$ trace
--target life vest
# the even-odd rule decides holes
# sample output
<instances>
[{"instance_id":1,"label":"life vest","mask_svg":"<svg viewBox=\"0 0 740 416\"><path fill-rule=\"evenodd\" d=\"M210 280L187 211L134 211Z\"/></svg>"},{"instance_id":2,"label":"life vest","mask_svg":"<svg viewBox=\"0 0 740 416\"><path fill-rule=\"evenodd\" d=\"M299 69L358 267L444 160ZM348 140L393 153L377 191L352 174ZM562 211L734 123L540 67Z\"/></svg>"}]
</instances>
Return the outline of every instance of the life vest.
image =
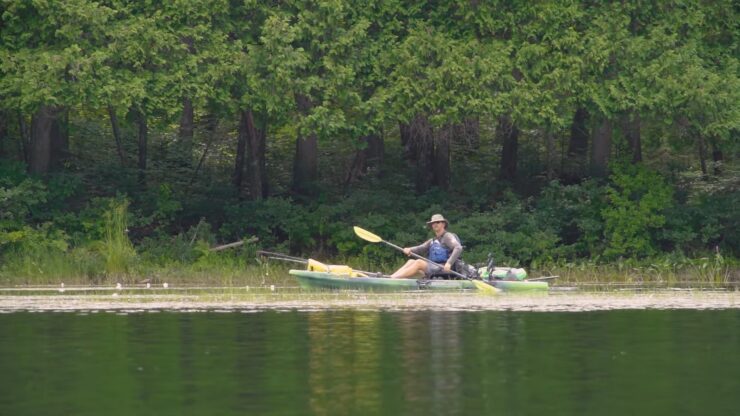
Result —
<instances>
[{"instance_id":1,"label":"life vest","mask_svg":"<svg viewBox=\"0 0 740 416\"><path fill-rule=\"evenodd\" d=\"M430 260L436 263L444 263L450 258L451 250L447 249L439 240L435 238L432 242L429 250L429 254Z\"/></svg>"},{"instance_id":2,"label":"life vest","mask_svg":"<svg viewBox=\"0 0 740 416\"><path fill-rule=\"evenodd\" d=\"M440 239L434 238L429 249L429 259L434 262L441 264L446 263L450 256L453 251L441 243ZM451 235L459 241L459 238L454 234Z\"/></svg>"}]
</instances>

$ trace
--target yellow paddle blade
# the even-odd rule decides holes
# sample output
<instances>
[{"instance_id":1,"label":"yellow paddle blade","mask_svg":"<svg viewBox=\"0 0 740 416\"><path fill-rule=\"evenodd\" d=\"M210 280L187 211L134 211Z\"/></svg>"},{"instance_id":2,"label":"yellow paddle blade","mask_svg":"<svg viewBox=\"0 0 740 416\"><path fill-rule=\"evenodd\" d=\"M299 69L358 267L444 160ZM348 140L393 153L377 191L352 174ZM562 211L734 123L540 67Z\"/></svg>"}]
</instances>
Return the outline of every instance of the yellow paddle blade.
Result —
<instances>
[{"instance_id":1,"label":"yellow paddle blade","mask_svg":"<svg viewBox=\"0 0 740 416\"><path fill-rule=\"evenodd\" d=\"M375 243L382 242L382 238L368 231L356 226L354 226L354 232L361 238L367 241Z\"/></svg>"},{"instance_id":2,"label":"yellow paddle blade","mask_svg":"<svg viewBox=\"0 0 740 416\"><path fill-rule=\"evenodd\" d=\"M483 282L479 280L473 279L472 280L472 281L480 293L486 295L492 295L496 294L500 292L500 289L497 288Z\"/></svg>"}]
</instances>

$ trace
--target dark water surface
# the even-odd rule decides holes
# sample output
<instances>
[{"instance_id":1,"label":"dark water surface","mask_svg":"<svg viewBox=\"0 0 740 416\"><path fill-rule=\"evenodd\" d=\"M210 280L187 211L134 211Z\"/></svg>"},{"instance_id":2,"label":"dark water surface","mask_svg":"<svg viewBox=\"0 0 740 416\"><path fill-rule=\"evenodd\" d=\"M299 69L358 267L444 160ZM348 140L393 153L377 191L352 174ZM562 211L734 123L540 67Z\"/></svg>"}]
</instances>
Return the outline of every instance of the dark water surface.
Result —
<instances>
[{"instance_id":1,"label":"dark water surface","mask_svg":"<svg viewBox=\"0 0 740 416\"><path fill-rule=\"evenodd\" d=\"M622 311L567 313L489 312L364 312L360 311L221 313L140 313L124 315L109 313L0 313L0 415L442 415L536 414L541 415L740 415L740 310L704 311Z\"/></svg>"}]
</instances>

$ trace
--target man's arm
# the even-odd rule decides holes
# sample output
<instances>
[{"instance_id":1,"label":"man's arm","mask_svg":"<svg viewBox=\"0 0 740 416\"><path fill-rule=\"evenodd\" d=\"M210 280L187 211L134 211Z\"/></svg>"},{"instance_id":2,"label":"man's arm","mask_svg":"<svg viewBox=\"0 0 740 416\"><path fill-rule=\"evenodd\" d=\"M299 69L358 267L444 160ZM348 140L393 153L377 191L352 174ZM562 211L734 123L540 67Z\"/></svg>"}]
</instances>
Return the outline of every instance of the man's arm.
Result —
<instances>
[{"instance_id":1,"label":"man's arm","mask_svg":"<svg viewBox=\"0 0 740 416\"><path fill-rule=\"evenodd\" d=\"M404 253L408 254L412 252L418 255L422 255L428 252L430 246L432 241L431 239L430 239L419 245L413 247L407 248L404 249ZM408 251L405 249L408 249L409 253L405 252Z\"/></svg>"},{"instance_id":2,"label":"man's arm","mask_svg":"<svg viewBox=\"0 0 740 416\"><path fill-rule=\"evenodd\" d=\"M452 265L454 265L457 260L461 254L463 250L462 246L457 238L455 238L453 234L448 232L443 236L442 241L445 246L452 249L450 256L445 265L445 269L449 271Z\"/></svg>"}]
</instances>

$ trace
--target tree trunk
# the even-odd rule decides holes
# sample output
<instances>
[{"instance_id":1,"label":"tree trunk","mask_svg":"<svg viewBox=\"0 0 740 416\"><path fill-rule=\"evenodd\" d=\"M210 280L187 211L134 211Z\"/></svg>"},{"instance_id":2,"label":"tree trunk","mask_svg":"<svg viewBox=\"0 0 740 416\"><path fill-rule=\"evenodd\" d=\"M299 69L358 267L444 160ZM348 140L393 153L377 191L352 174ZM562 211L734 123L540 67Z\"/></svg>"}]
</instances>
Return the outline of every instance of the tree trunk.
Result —
<instances>
[{"instance_id":1,"label":"tree trunk","mask_svg":"<svg viewBox=\"0 0 740 416\"><path fill-rule=\"evenodd\" d=\"M316 135L312 133L305 136L299 133L296 142L296 146L293 169L293 181L292 190L300 194L304 194L311 191L318 176L318 140ZM308 97L299 94L296 99L298 109L304 116L309 114L312 106Z\"/></svg>"},{"instance_id":2,"label":"tree trunk","mask_svg":"<svg viewBox=\"0 0 740 416\"><path fill-rule=\"evenodd\" d=\"M179 142L176 148L177 158L184 166L191 166L192 152L193 148L194 126L194 111L192 101L187 97L183 99L183 111L180 119L179 138Z\"/></svg>"},{"instance_id":3,"label":"tree trunk","mask_svg":"<svg viewBox=\"0 0 740 416\"><path fill-rule=\"evenodd\" d=\"M586 170L586 166L589 134L586 125L588 117L588 112L583 108L578 108L574 115L571 127L566 160L564 164L564 169L566 173L566 177L571 181L576 182L582 178Z\"/></svg>"},{"instance_id":4,"label":"tree trunk","mask_svg":"<svg viewBox=\"0 0 740 416\"><path fill-rule=\"evenodd\" d=\"M722 150L718 147L717 141L718 141L716 137L711 137L710 141L712 149L713 171L715 175L719 175L721 172L721 168L724 158Z\"/></svg>"},{"instance_id":5,"label":"tree trunk","mask_svg":"<svg viewBox=\"0 0 740 416\"><path fill-rule=\"evenodd\" d=\"M591 171L593 176L600 177L606 177L610 155L613 130L611 121L605 118L597 125L594 131L593 138L593 142L591 160Z\"/></svg>"},{"instance_id":6,"label":"tree trunk","mask_svg":"<svg viewBox=\"0 0 740 416\"><path fill-rule=\"evenodd\" d=\"M252 115L248 110L242 110L240 113L240 119L238 127L237 144L234 169L232 177L232 182L238 195L241 195L243 177L245 168L245 157L247 138L249 133L248 132L250 125L247 119Z\"/></svg>"},{"instance_id":7,"label":"tree trunk","mask_svg":"<svg viewBox=\"0 0 740 416\"><path fill-rule=\"evenodd\" d=\"M479 117L475 117L468 120L466 124L467 128L468 136L474 149L479 149L480 145L481 135L480 130L480 121Z\"/></svg>"},{"instance_id":8,"label":"tree trunk","mask_svg":"<svg viewBox=\"0 0 740 416\"><path fill-rule=\"evenodd\" d=\"M546 172L547 180L550 181L554 179L555 175L554 168L555 170L555 154L556 152L555 135L553 134L551 126L548 125L545 132L545 136L547 156L547 163Z\"/></svg>"},{"instance_id":9,"label":"tree trunk","mask_svg":"<svg viewBox=\"0 0 740 416\"><path fill-rule=\"evenodd\" d=\"M20 149L19 149L21 158L19 159L29 165L30 141L30 129L26 120L26 118L19 110L18 115L18 123L20 139Z\"/></svg>"},{"instance_id":10,"label":"tree trunk","mask_svg":"<svg viewBox=\"0 0 740 416\"><path fill-rule=\"evenodd\" d=\"M708 171L706 161L706 147L703 135L700 132L697 136L697 144L700 161L701 170L703 175L707 175Z\"/></svg>"},{"instance_id":11,"label":"tree trunk","mask_svg":"<svg viewBox=\"0 0 740 416\"><path fill-rule=\"evenodd\" d=\"M365 144L364 148L357 150L352 163L345 179L345 190L349 185L368 172L370 168L375 168L379 171L381 167L384 156L384 144L382 136L375 134L360 137L360 142Z\"/></svg>"},{"instance_id":12,"label":"tree trunk","mask_svg":"<svg viewBox=\"0 0 740 416\"><path fill-rule=\"evenodd\" d=\"M176 160L182 167L190 168L192 164L193 152L194 124L194 111L191 97L186 96L182 98L182 112L180 120L178 145L175 146ZM196 53L195 40L192 36L181 36L180 40L187 48L188 54L192 55Z\"/></svg>"},{"instance_id":13,"label":"tree trunk","mask_svg":"<svg viewBox=\"0 0 740 416\"><path fill-rule=\"evenodd\" d=\"M306 136L300 135L297 137L293 170L293 185L292 189L296 192L300 194L306 193L311 191L318 176L318 141L315 134L310 134Z\"/></svg>"},{"instance_id":14,"label":"tree trunk","mask_svg":"<svg viewBox=\"0 0 740 416\"><path fill-rule=\"evenodd\" d=\"M367 156L366 149L361 149L356 151L352 162L346 176L345 175L344 186L345 192L348 188L354 182L366 172L367 164ZM364 137L359 140L364 140Z\"/></svg>"},{"instance_id":15,"label":"tree trunk","mask_svg":"<svg viewBox=\"0 0 740 416\"><path fill-rule=\"evenodd\" d=\"M402 156L405 161L415 161L416 155L413 150L412 142L411 123L399 122L399 131L403 152L402 150L403 155Z\"/></svg>"},{"instance_id":16,"label":"tree trunk","mask_svg":"<svg viewBox=\"0 0 740 416\"><path fill-rule=\"evenodd\" d=\"M263 122L261 126L257 131L261 145L260 153L260 168L262 172L262 196L266 199L270 194L269 182L266 159L267 155L266 150L266 135L267 127L266 122Z\"/></svg>"},{"instance_id":17,"label":"tree trunk","mask_svg":"<svg viewBox=\"0 0 740 416\"><path fill-rule=\"evenodd\" d=\"M51 138L50 169L55 171L62 170L69 155L69 110L66 109L61 112L60 116L56 117L52 123L50 134Z\"/></svg>"},{"instance_id":18,"label":"tree trunk","mask_svg":"<svg viewBox=\"0 0 740 416\"><path fill-rule=\"evenodd\" d=\"M471 148L475 150L478 150L480 146L480 122L478 117L472 117L466 119L458 126L459 134L455 135L463 142Z\"/></svg>"},{"instance_id":19,"label":"tree trunk","mask_svg":"<svg viewBox=\"0 0 740 416\"><path fill-rule=\"evenodd\" d=\"M639 113L634 112L627 115L625 115L622 121L622 127L630 150L632 163L638 163L642 161L641 146L641 121Z\"/></svg>"},{"instance_id":20,"label":"tree trunk","mask_svg":"<svg viewBox=\"0 0 740 416\"><path fill-rule=\"evenodd\" d=\"M248 192L251 199L256 200L262 199L267 196L262 192L264 191L265 175L265 136L256 126L254 120L253 111L247 110L247 137L247 152L246 150L247 164Z\"/></svg>"},{"instance_id":21,"label":"tree trunk","mask_svg":"<svg viewBox=\"0 0 740 416\"><path fill-rule=\"evenodd\" d=\"M364 137L367 142L366 155L367 166L370 167L376 168L379 173L382 169L382 165L383 165L385 149L383 135L381 134L372 134Z\"/></svg>"},{"instance_id":22,"label":"tree trunk","mask_svg":"<svg viewBox=\"0 0 740 416\"><path fill-rule=\"evenodd\" d=\"M8 140L8 134L7 121L8 123L7 112L0 110L0 158L5 158L8 152L6 148Z\"/></svg>"},{"instance_id":23,"label":"tree trunk","mask_svg":"<svg viewBox=\"0 0 740 416\"><path fill-rule=\"evenodd\" d=\"M215 137L218 123L218 119L212 115L209 117L205 117L206 123L205 129L206 131L206 144L202 154L196 167L193 173L187 189L189 190L192 185L197 177L201 168L204 163Z\"/></svg>"},{"instance_id":24,"label":"tree trunk","mask_svg":"<svg viewBox=\"0 0 740 416\"><path fill-rule=\"evenodd\" d=\"M501 160L500 165L500 178L506 180L513 181L516 179L517 171L518 145L518 137L519 133L518 129L513 123L510 116L506 115L499 118L496 134L498 139L502 144Z\"/></svg>"},{"instance_id":25,"label":"tree trunk","mask_svg":"<svg viewBox=\"0 0 740 416\"><path fill-rule=\"evenodd\" d=\"M148 129L146 116L142 110L136 110L136 120L138 127L138 177L139 183L142 187L146 187L147 152L148 142Z\"/></svg>"},{"instance_id":26,"label":"tree trunk","mask_svg":"<svg viewBox=\"0 0 740 416\"><path fill-rule=\"evenodd\" d=\"M449 189L450 177L451 173L450 166L450 137L453 131L453 126L447 126L438 130L433 136L433 141L434 145L432 153L432 185L436 186L444 190Z\"/></svg>"},{"instance_id":27,"label":"tree trunk","mask_svg":"<svg viewBox=\"0 0 740 416\"><path fill-rule=\"evenodd\" d=\"M31 174L45 175L49 172L51 164L52 139L53 125L58 114L58 110L50 106L42 105L32 118L31 135L29 150L29 160L28 169Z\"/></svg>"},{"instance_id":28,"label":"tree trunk","mask_svg":"<svg viewBox=\"0 0 740 416\"><path fill-rule=\"evenodd\" d=\"M426 116L418 115L408 125L404 127L406 136L406 144L407 150L404 152L408 154L407 162L416 166L415 185L417 192L425 192L431 187L433 180L432 164L434 147L433 129Z\"/></svg>"},{"instance_id":29,"label":"tree trunk","mask_svg":"<svg viewBox=\"0 0 740 416\"><path fill-rule=\"evenodd\" d=\"M115 110L112 105L108 104L108 112L110 120L112 130L116 146L116 150L118 155L121 166L125 166L124 156L122 144L122 139L120 130L119 123Z\"/></svg>"}]
</instances>

